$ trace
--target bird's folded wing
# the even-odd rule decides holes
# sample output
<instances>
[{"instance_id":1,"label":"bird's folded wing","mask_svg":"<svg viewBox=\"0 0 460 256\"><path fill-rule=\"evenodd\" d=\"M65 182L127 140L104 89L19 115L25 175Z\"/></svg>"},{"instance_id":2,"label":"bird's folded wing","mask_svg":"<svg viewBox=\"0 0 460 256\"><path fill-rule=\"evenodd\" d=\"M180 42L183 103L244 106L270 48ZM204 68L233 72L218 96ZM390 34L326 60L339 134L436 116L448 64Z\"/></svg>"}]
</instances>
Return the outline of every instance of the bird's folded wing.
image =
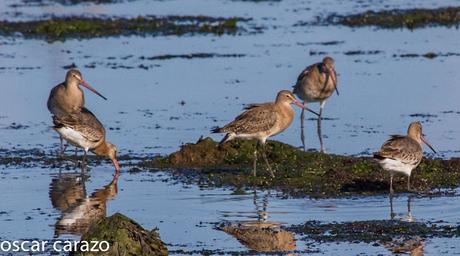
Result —
<instances>
[{"instance_id":1,"label":"bird's folded wing","mask_svg":"<svg viewBox=\"0 0 460 256\"><path fill-rule=\"evenodd\" d=\"M275 125L277 118L277 116L272 107L269 107L265 104L261 106L255 106L244 112L242 114L235 118L235 120L223 127L223 131L228 132L233 132L239 134L246 134L267 131L271 129Z\"/></svg>"},{"instance_id":2,"label":"bird's folded wing","mask_svg":"<svg viewBox=\"0 0 460 256\"><path fill-rule=\"evenodd\" d=\"M64 117L59 117L53 116L53 122L56 128L64 126L79 132L82 136L91 141L97 142L104 138L105 134L105 130L103 126L93 113L86 109L82 107L81 112L71 114Z\"/></svg>"},{"instance_id":3,"label":"bird's folded wing","mask_svg":"<svg viewBox=\"0 0 460 256\"><path fill-rule=\"evenodd\" d=\"M378 154L379 156L383 157L397 160L403 163L410 164L415 164L419 161L418 152L416 149L417 145L403 136L396 135L392 135L390 139L383 144Z\"/></svg>"}]
</instances>

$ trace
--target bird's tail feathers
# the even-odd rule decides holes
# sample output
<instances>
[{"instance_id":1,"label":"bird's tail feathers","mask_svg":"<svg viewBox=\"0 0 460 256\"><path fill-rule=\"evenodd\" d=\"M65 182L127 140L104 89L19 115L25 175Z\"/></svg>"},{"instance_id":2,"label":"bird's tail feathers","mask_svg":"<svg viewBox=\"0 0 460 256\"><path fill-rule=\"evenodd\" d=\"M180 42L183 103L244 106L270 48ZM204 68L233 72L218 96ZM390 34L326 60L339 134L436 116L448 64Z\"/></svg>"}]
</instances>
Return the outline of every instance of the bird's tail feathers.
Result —
<instances>
[{"instance_id":1,"label":"bird's tail feathers","mask_svg":"<svg viewBox=\"0 0 460 256\"><path fill-rule=\"evenodd\" d=\"M217 126L216 126L212 128L211 127L211 132L214 133L222 133L222 128L221 128Z\"/></svg>"},{"instance_id":2,"label":"bird's tail feathers","mask_svg":"<svg viewBox=\"0 0 460 256\"><path fill-rule=\"evenodd\" d=\"M379 152L375 152L374 154L373 152L373 158L378 160L382 160L386 158L387 157L385 157L381 155L380 154Z\"/></svg>"}]
</instances>

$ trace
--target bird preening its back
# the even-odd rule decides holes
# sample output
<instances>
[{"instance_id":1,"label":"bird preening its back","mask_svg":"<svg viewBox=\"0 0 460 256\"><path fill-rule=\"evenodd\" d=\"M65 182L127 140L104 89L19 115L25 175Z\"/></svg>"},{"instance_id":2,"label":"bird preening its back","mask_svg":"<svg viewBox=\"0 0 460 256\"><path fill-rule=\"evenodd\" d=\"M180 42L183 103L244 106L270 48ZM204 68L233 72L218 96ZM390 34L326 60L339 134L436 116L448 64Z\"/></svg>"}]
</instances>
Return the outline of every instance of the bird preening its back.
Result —
<instances>
[{"instance_id":1,"label":"bird preening its back","mask_svg":"<svg viewBox=\"0 0 460 256\"><path fill-rule=\"evenodd\" d=\"M335 61L330 57L325 57L321 62L313 64L305 68L299 75L293 91L300 98L305 101L310 102L316 102L324 100L330 97L335 90L338 95L339 93L337 86L337 75L335 69Z\"/></svg>"},{"instance_id":2,"label":"bird preening its back","mask_svg":"<svg viewBox=\"0 0 460 256\"><path fill-rule=\"evenodd\" d=\"M339 92L337 86L337 75L335 69L335 63L332 57L325 57L322 62L316 63L305 68L298 77L293 89L293 93L303 100L304 105L313 102L320 102L320 110L317 125L317 131L321 147L320 151L325 152L322 135L321 128L322 112L327 99L332 95L335 90L338 96ZM306 150L304 131L304 110L302 110L300 118L301 118L301 140L304 151Z\"/></svg>"}]
</instances>

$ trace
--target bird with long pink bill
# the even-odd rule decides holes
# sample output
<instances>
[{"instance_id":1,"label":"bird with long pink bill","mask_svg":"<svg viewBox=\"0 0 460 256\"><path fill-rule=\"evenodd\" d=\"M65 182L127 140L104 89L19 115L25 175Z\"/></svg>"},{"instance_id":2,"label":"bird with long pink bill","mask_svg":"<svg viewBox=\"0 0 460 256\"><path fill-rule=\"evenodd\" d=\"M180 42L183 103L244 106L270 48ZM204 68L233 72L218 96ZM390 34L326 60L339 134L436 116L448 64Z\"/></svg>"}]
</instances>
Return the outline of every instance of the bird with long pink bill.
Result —
<instances>
[{"instance_id":1,"label":"bird with long pink bill","mask_svg":"<svg viewBox=\"0 0 460 256\"><path fill-rule=\"evenodd\" d=\"M81 85L88 89L99 96L105 100L108 100L89 84L83 80L81 72L75 69L72 69L67 72L66 76L65 81L59 84L52 89L49 96L47 103L48 110L56 117L60 118L77 113L85 106L85 99L83 91L80 87ZM61 136L61 146L60 153L62 157L65 148L63 145L63 140Z\"/></svg>"},{"instance_id":2,"label":"bird with long pink bill","mask_svg":"<svg viewBox=\"0 0 460 256\"><path fill-rule=\"evenodd\" d=\"M407 176L407 190L410 191L410 181L411 173L420 163L423 157L423 143L427 145L435 154L436 152L429 142L426 140L422 131L422 126L420 122L412 122L409 126L406 136L398 135L392 135L390 139L386 141L378 152L374 153L374 157L383 169L390 172L390 194L393 194L393 177L395 173L400 173Z\"/></svg>"},{"instance_id":3,"label":"bird with long pink bill","mask_svg":"<svg viewBox=\"0 0 460 256\"><path fill-rule=\"evenodd\" d=\"M75 113L72 115L68 115L63 117L53 116L54 129L59 133L62 138L66 140L71 144L77 147L84 149L84 153L82 163L82 170L86 170L86 157L88 152L91 152L99 156L105 156L112 160L115 170L115 177L118 177L120 168L116 157L117 151L116 146L106 140L106 132L104 127L94 114L87 109L83 107L80 112Z\"/></svg>"},{"instance_id":4,"label":"bird with long pink bill","mask_svg":"<svg viewBox=\"0 0 460 256\"><path fill-rule=\"evenodd\" d=\"M293 93L297 95L301 99L306 107L308 103L316 102L320 102L320 107L319 116L317 120L317 132L320 144L320 152L325 152L325 148L323 142L322 132L321 127L323 111L326 101L333 93L335 90L338 96L339 92L337 86L337 75L335 69L335 63L332 57L325 57L321 62L313 64L307 67L300 73L294 86ZM301 141L304 152L306 149L304 130L304 110L302 110L300 118L301 124Z\"/></svg>"},{"instance_id":5,"label":"bird with long pink bill","mask_svg":"<svg viewBox=\"0 0 460 256\"><path fill-rule=\"evenodd\" d=\"M265 151L265 144L267 139L282 132L289 127L293 120L294 115L294 111L290 104L295 104L301 108L316 114L315 112L307 108L300 102L296 99L292 92L286 90L282 90L277 95L275 102L264 103L260 104L252 104L248 106L244 112L235 118L235 120L220 128L218 127L212 130L213 133L225 133L226 135L219 144L221 145L226 142L235 139L252 139L258 141L254 152L253 171L253 175L256 176L258 147L263 146L262 155L269 171L271 176L274 177L274 173L268 161Z\"/></svg>"}]
</instances>

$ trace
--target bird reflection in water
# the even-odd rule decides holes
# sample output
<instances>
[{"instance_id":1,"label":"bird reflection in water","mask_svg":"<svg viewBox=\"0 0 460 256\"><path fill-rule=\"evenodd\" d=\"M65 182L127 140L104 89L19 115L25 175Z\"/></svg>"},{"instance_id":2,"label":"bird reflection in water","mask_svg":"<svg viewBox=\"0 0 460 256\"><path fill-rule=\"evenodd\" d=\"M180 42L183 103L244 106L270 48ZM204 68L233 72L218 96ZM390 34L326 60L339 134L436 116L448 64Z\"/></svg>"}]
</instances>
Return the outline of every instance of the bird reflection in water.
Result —
<instances>
[{"instance_id":1,"label":"bird reflection in water","mask_svg":"<svg viewBox=\"0 0 460 256\"><path fill-rule=\"evenodd\" d=\"M116 175L109 184L97 190L88 196L85 187L85 181L89 177L81 173L59 173L57 176L53 177L50 186L49 194L51 202L54 207L63 213L55 225L55 238L65 234L78 235L80 236L88 230L90 226L102 218L106 216L107 210L107 201L116 197L118 190L117 184L118 178Z\"/></svg>"},{"instance_id":2,"label":"bird reflection in water","mask_svg":"<svg viewBox=\"0 0 460 256\"><path fill-rule=\"evenodd\" d=\"M414 219L412 214L411 207L412 196L408 196L407 201L407 214L401 220L403 221L412 222L416 219ZM394 211L393 202L393 195L390 194L390 218L391 220L395 220L396 214Z\"/></svg>"},{"instance_id":3,"label":"bird reflection in water","mask_svg":"<svg viewBox=\"0 0 460 256\"><path fill-rule=\"evenodd\" d=\"M387 249L396 254L406 253L410 253L411 256L424 256L424 239L419 236L409 237L402 236L398 239L385 243L384 245ZM415 220L412 214L411 208L412 196L409 195L407 199L407 214L398 220L401 221L414 222ZM394 195L390 194L390 219L395 221L396 213L394 212L393 201L393 196Z\"/></svg>"},{"instance_id":4,"label":"bird reflection in water","mask_svg":"<svg viewBox=\"0 0 460 256\"><path fill-rule=\"evenodd\" d=\"M284 252L294 250L296 246L294 235L293 233L283 230L280 222L268 221L268 212L267 210L268 206L269 192L264 194L261 204L258 202L257 191L254 189L253 196L253 202L257 216L256 220L231 221L226 221L220 224L218 228L219 229L233 236L241 243L249 249L260 252Z\"/></svg>"}]
</instances>

